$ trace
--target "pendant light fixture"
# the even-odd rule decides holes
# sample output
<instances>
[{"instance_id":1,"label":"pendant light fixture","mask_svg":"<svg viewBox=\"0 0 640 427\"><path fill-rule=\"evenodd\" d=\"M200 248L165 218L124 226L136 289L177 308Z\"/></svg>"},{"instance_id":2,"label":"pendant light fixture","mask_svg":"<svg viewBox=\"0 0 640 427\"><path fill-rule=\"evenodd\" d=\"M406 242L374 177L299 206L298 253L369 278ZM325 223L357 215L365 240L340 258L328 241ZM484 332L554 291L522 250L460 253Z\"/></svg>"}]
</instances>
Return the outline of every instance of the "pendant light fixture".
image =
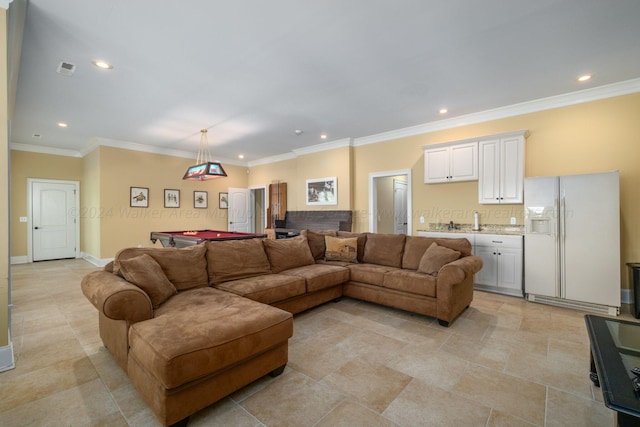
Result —
<instances>
[{"instance_id":1,"label":"pendant light fixture","mask_svg":"<svg viewBox=\"0 0 640 427\"><path fill-rule=\"evenodd\" d=\"M207 129L202 129L201 131L200 144L195 165L189 167L183 177L183 180L201 181L224 177L228 176L219 162L214 162L209 152L207 134Z\"/></svg>"}]
</instances>

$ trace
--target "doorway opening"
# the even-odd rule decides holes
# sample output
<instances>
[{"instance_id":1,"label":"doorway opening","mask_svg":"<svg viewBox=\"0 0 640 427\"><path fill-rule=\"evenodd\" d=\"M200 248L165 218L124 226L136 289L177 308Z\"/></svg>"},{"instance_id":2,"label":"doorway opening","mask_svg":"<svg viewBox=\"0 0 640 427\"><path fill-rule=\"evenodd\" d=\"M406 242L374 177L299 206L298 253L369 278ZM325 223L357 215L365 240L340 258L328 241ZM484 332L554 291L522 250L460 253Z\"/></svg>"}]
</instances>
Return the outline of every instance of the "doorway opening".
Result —
<instances>
[{"instance_id":1,"label":"doorway opening","mask_svg":"<svg viewBox=\"0 0 640 427\"><path fill-rule=\"evenodd\" d=\"M369 173L369 230L373 232L391 234L411 234L412 226L411 209L411 169Z\"/></svg>"}]
</instances>

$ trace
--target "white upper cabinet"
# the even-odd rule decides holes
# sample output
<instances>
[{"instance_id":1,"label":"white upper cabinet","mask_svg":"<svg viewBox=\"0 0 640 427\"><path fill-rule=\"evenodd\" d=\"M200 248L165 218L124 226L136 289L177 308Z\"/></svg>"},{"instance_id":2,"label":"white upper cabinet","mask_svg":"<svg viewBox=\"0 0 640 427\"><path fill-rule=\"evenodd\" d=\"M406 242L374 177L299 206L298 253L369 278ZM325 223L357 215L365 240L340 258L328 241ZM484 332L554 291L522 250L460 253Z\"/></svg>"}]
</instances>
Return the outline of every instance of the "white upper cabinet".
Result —
<instances>
[{"instance_id":1,"label":"white upper cabinet","mask_svg":"<svg viewBox=\"0 0 640 427\"><path fill-rule=\"evenodd\" d=\"M470 181L478 179L478 146L477 142L466 142L468 143L438 145L428 146L424 148L425 176L425 183L437 183L463 181Z\"/></svg>"},{"instance_id":2,"label":"white upper cabinet","mask_svg":"<svg viewBox=\"0 0 640 427\"><path fill-rule=\"evenodd\" d=\"M493 139L479 140L479 204L518 204L523 203L524 159L524 139L527 131L521 131L511 134L496 135Z\"/></svg>"}]
</instances>

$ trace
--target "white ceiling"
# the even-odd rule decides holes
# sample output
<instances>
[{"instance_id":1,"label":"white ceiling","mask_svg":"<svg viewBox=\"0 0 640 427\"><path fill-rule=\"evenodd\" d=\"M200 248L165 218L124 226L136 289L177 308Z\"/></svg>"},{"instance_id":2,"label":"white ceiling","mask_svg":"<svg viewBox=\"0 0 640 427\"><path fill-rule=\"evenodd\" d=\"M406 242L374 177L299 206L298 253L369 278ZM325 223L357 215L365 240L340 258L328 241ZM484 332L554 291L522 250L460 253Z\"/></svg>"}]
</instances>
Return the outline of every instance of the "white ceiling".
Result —
<instances>
[{"instance_id":1,"label":"white ceiling","mask_svg":"<svg viewBox=\"0 0 640 427\"><path fill-rule=\"evenodd\" d=\"M255 0L180 0L30 0L26 20L11 142L78 151L97 141L144 144L158 150L171 149L196 154L200 128L207 128L211 150L215 158L256 160L331 141L362 137L599 86L640 78L640 0ZM77 65L72 78L56 73L61 60ZM99 58L115 65L111 71L99 70L90 63ZM596 75L589 83L576 83L576 76L588 72ZM447 116L438 115L441 107L450 108ZM66 129L58 128L57 122L69 123ZM305 132L295 136L296 128Z\"/></svg>"}]
</instances>

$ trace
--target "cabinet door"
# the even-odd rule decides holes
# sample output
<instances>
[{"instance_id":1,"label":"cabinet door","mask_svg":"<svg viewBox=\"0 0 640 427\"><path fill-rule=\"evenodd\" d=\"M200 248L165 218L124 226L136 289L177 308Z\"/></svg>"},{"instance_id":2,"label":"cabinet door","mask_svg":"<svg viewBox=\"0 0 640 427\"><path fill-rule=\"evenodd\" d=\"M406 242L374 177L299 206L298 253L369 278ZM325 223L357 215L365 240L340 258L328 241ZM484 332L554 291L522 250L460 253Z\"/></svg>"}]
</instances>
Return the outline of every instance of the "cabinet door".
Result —
<instances>
[{"instance_id":1,"label":"cabinet door","mask_svg":"<svg viewBox=\"0 0 640 427\"><path fill-rule=\"evenodd\" d=\"M478 180L478 145L475 143L460 144L451 146L450 159L450 181L461 181Z\"/></svg>"},{"instance_id":2,"label":"cabinet door","mask_svg":"<svg viewBox=\"0 0 640 427\"><path fill-rule=\"evenodd\" d=\"M523 150L524 152L523 141L521 137L505 138L500 141L500 203L523 203L524 159Z\"/></svg>"},{"instance_id":3,"label":"cabinet door","mask_svg":"<svg viewBox=\"0 0 640 427\"><path fill-rule=\"evenodd\" d=\"M498 257L497 286L503 288L515 289L522 292L522 250L510 248L497 248Z\"/></svg>"},{"instance_id":4,"label":"cabinet door","mask_svg":"<svg viewBox=\"0 0 640 427\"><path fill-rule=\"evenodd\" d=\"M498 256L496 248L485 246L475 246L474 250L474 254L482 259L483 263L483 266L479 272L475 274L475 283L483 285L496 286L498 280L497 269Z\"/></svg>"},{"instance_id":5,"label":"cabinet door","mask_svg":"<svg viewBox=\"0 0 640 427\"><path fill-rule=\"evenodd\" d=\"M478 185L479 193L479 203L484 204L500 204L500 140L485 140L479 143L479 181Z\"/></svg>"},{"instance_id":6,"label":"cabinet door","mask_svg":"<svg viewBox=\"0 0 640 427\"><path fill-rule=\"evenodd\" d=\"M425 172L424 183L435 183L448 182L449 180L450 147L441 147L439 148L425 149L424 155L425 169L424 174Z\"/></svg>"}]
</instances>

